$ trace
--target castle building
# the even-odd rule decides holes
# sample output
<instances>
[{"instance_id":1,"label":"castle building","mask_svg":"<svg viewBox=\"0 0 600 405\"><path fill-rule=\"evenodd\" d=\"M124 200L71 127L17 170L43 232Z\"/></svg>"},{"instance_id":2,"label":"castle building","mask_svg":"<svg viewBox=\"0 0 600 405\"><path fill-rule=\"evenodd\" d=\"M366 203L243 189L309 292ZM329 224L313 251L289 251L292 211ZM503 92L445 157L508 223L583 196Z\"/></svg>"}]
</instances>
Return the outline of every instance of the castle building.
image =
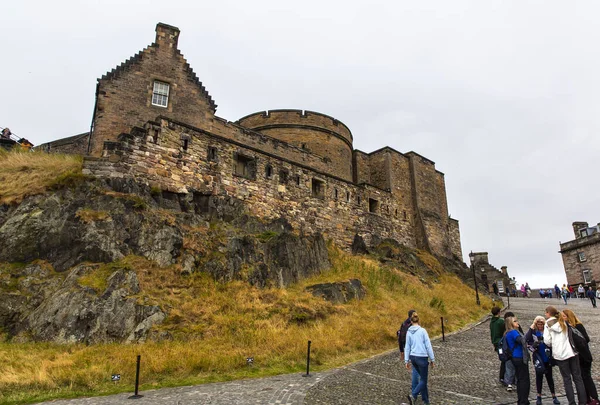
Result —
<instances>
[{"instance_id":1,"label":"castle building","mask_svg":"<svg viewBox=\"0 0 600 405\"><path fill-rule=\"evenodd\" d=\"M562 258L568 284L575 285L583 284L586 285L595 285L600 279L600 224L590 227L587 222L573 222L572 226L573 228L575 239L564 243L560 243L560 251Z\"/></svg>"},{"instance_id":2,"label":"castle building","mask_svg":"<svg viewBox=\"0 0 600 405\"><path fill-rule=\"evenodd\" d=\"M357 233L368 242L390 238L410 247L420 248L445 257L462 259L458 221L449 217L448 213L444 174L437 170L433 161L414 152L402 153L388 146L367 154L353 148L353 134L343 122L319 112L285 109L256 112L233 122L215 116L217 105L178 49L179 28L160 23L156 27L156 41L103 76L98 81L91 129L88 133L38 146L49 151L80 152L85 148L84 173L100 177L131 178L167 193L189 195L193 198L206 199L229 196L243 200L251 214L266 219L285 217L295 229L302 231L319 231L344 247L349 247Z\"/></svg>"}]
</instances>

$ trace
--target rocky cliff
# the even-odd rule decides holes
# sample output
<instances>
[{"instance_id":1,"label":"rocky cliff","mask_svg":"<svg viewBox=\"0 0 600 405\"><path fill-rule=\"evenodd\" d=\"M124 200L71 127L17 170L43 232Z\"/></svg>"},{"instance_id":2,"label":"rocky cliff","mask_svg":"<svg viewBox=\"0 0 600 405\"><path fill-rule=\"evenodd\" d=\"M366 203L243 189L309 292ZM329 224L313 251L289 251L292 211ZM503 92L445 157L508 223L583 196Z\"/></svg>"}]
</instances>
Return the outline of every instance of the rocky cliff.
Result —
<instances>
[{"instance_id":1,"label":"rocky cliff","mask_svg":"<svg viewBox=\"0 0 600 405\"><path fill-rule=\"evenodd\" d=\"M284 287L310 275L317 274L330 266L323 235L297 235L285 221L262 222L248 215L240 202L233 198L196 193L176 194L141 187L130 181L113 180L109 183L89 180L42 195L28 197L19 204L0 206L0 326L8 336L22 340L71 342L144 341L147 337L160 338L148 332L169 315L168 309L139 300L140 289L135 269L110 264L129 256L139 256L155 262L163 268L176 268L183 277L199 272L207 272L217 281L244 280L259 287L274 286Z\"/></svg>"}]
</instances>

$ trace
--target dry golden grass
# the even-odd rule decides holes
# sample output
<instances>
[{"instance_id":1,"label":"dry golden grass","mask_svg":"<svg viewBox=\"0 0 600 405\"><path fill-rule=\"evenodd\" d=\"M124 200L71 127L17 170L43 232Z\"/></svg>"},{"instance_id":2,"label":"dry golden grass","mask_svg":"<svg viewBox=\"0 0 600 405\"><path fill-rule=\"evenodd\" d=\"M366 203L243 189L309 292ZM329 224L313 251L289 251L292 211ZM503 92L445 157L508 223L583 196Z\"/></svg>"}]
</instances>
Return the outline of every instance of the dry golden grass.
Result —
<instances>
[{"instance_id":1,"label":"dry golden grass","mask_svg":"<svg viewBox=\"0 0 600 405\"><path fill-rule=\"evenodd\" d=\"M81 156L57 154L49 154L41 152L26 152L15 150L8 152L0 149L0 204L18 203L28 196L44 193L47 189L71 182L75 178L81 178L82 160Z\"/></svg>"},{"instance_id":2,"label":"dry golden grass","mask_svg":"<svg viewBox=\"0 0 600 405\"><path fill-rule=\"evenodd\" d=\"M350 256L330 246L331 270L286 289L256 289L243 282L217 283L204 273L182 278L176 266L162 270L140 257L128 257L113 266L136 269L143 293L138 296L139 301L159 304L169 312L167 320L157 330L171 333L175 340L134 345L72 345L0 343L0 403L24 403L45 399L107 393L131 390L134 379L136 354L142 355L141 389L270 375L289 372L299 372L304 369L307 341L312 340L312 363L316 369L336 367L396 347L395 332L409 309L414 308L420 313L423 324L432 336L440 334L440 315L447 319L447 332L457 329L479 318L491 308L491 300L483 298L481 307L473 306L474 292L452 275L439 275L439 283L423 284L420 280L397 269L384 268L370 258ZM368 291L365 300L335 306L304 291L305 286L316 283L360 278ZM117 387L110 382L111 373L120 373L123 379ZM246 366L245 358L254 356L254 367Z\"/></svg>"}]
</instances>

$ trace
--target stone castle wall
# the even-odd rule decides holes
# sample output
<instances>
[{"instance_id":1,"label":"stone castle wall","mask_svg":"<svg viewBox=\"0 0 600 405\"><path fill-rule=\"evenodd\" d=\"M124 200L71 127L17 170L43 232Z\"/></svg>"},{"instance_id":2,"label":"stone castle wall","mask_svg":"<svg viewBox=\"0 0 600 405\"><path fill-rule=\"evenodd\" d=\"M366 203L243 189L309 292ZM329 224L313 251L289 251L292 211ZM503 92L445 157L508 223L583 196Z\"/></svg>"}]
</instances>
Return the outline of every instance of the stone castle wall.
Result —
<instances>
[{"instance_id":1,"label":"stone castle wall","mask_svg":"<svg viewBox=\"0 0 600 405\"><path fill-rule=\"evenodd\" d=\"M369 153L352 149L353 136L347 126L334 118L320 113L300 110L270 110L249 115L233 123L215 116L216 106L177 48L179 29L158 23L155 42L130 59L99 79L91 140L91 156L85 160L86 173L105 177L126 176L171 192L211 195L230 195L245 201L251 214L265 218L286 217L297 230L320 230L345 247L349 247L356 233L366 238L392 238L408 246L422 248L447 257L461 257L458 221L449 221L443 172L436 171L434 162L413 152L404 154L388 147ZM151 101L154 81L166 82L170 88L167 107L154 106Z\"/></svg>"},{"instance_id":2,"label":"stone castle wall","mask_svg":"<svg viewBox=\"0 0 600 405\"><path fill-rule=\"evenodd\" d=\"M596 233L586 236L581 236L576 228L574 223L576 239L565 243L560 243L560 251L568 284L574 285L585 284L592 284L597 285L600 281L600 233ZM587 277L583 275L587 271ZM587 227L587 222L584 227L579 228L583 228Z\"/></svg>"},{"instance_id":3,"label":"stone castle wall","mask_svg":"<svg viewBox=\"0 0 600 405\"><path fill-rule=\"evenodd\" d=\"M390 192L368 185L357 185L340 178L335 178L306 166L275 156L241 142L232 142L228 139L167 120L163 119L159 123L148 123L145 129L138 129L120 137L119 142L109 143L102 158L85 158L84 174L102 177L133 177L136 181L173 192L207 196L230 195L244 201L250 214L267 219L286 218L296 230L307 232L323 232L326 237L345 247L350 246L355 234L360 234L368 243L373 237L394 239L410 247L415 247L411 224L400 215L396 217L393 213L403 211L403 207L398 205ZM252 162L253 172L248 177L236 174L235 164L240 156ZM181 141L188 138L187 150L183 149ZM319 184L319 191L315 192L314 183Z\"/></svg>"}]
</instances>

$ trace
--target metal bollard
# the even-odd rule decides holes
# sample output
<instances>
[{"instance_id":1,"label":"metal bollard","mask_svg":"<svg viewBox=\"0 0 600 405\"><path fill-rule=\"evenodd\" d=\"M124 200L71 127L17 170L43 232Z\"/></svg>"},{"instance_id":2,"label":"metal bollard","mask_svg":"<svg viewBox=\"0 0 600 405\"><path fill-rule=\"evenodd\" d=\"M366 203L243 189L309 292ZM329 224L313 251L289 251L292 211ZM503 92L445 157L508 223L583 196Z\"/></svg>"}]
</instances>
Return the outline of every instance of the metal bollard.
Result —
<instances>
[{"instance_id":1,"label":"metal bollard","mask_svg":"<svg viewBox=\"0 0 600 405\"><path fill-rule=\"evenodd\" d=\"M308 343L307 358L307 365L306 374L301 375L304 377L310 377L309 369L310 367L310 354L311 342L309 339Z\"/></svg>"},{"instance_id":2,"label":"metal bollard","mask_svg":"<svg viewBox=\"0 0 600 405\"><path fill-rule=\"evenodd\" d=\"M135 394L132 396L128 397L128 399L138 399L143 397L143 395L139 395L138 393L139 387L139 377L140 367L141 355L138 355L137 358L136 374L135 385Z\"/></svg>"},{"instance_id":3,"label":"metal bollard","mask_svg":"<svg viewBox=\"0 0 600 405\"><path fill-rule=\"evenodd\" d=\"M442 338L442 341L445 342L445 337L444 322L444 318L442 317L440 317L441 321Z\"/></svg>"}]
</instances>

